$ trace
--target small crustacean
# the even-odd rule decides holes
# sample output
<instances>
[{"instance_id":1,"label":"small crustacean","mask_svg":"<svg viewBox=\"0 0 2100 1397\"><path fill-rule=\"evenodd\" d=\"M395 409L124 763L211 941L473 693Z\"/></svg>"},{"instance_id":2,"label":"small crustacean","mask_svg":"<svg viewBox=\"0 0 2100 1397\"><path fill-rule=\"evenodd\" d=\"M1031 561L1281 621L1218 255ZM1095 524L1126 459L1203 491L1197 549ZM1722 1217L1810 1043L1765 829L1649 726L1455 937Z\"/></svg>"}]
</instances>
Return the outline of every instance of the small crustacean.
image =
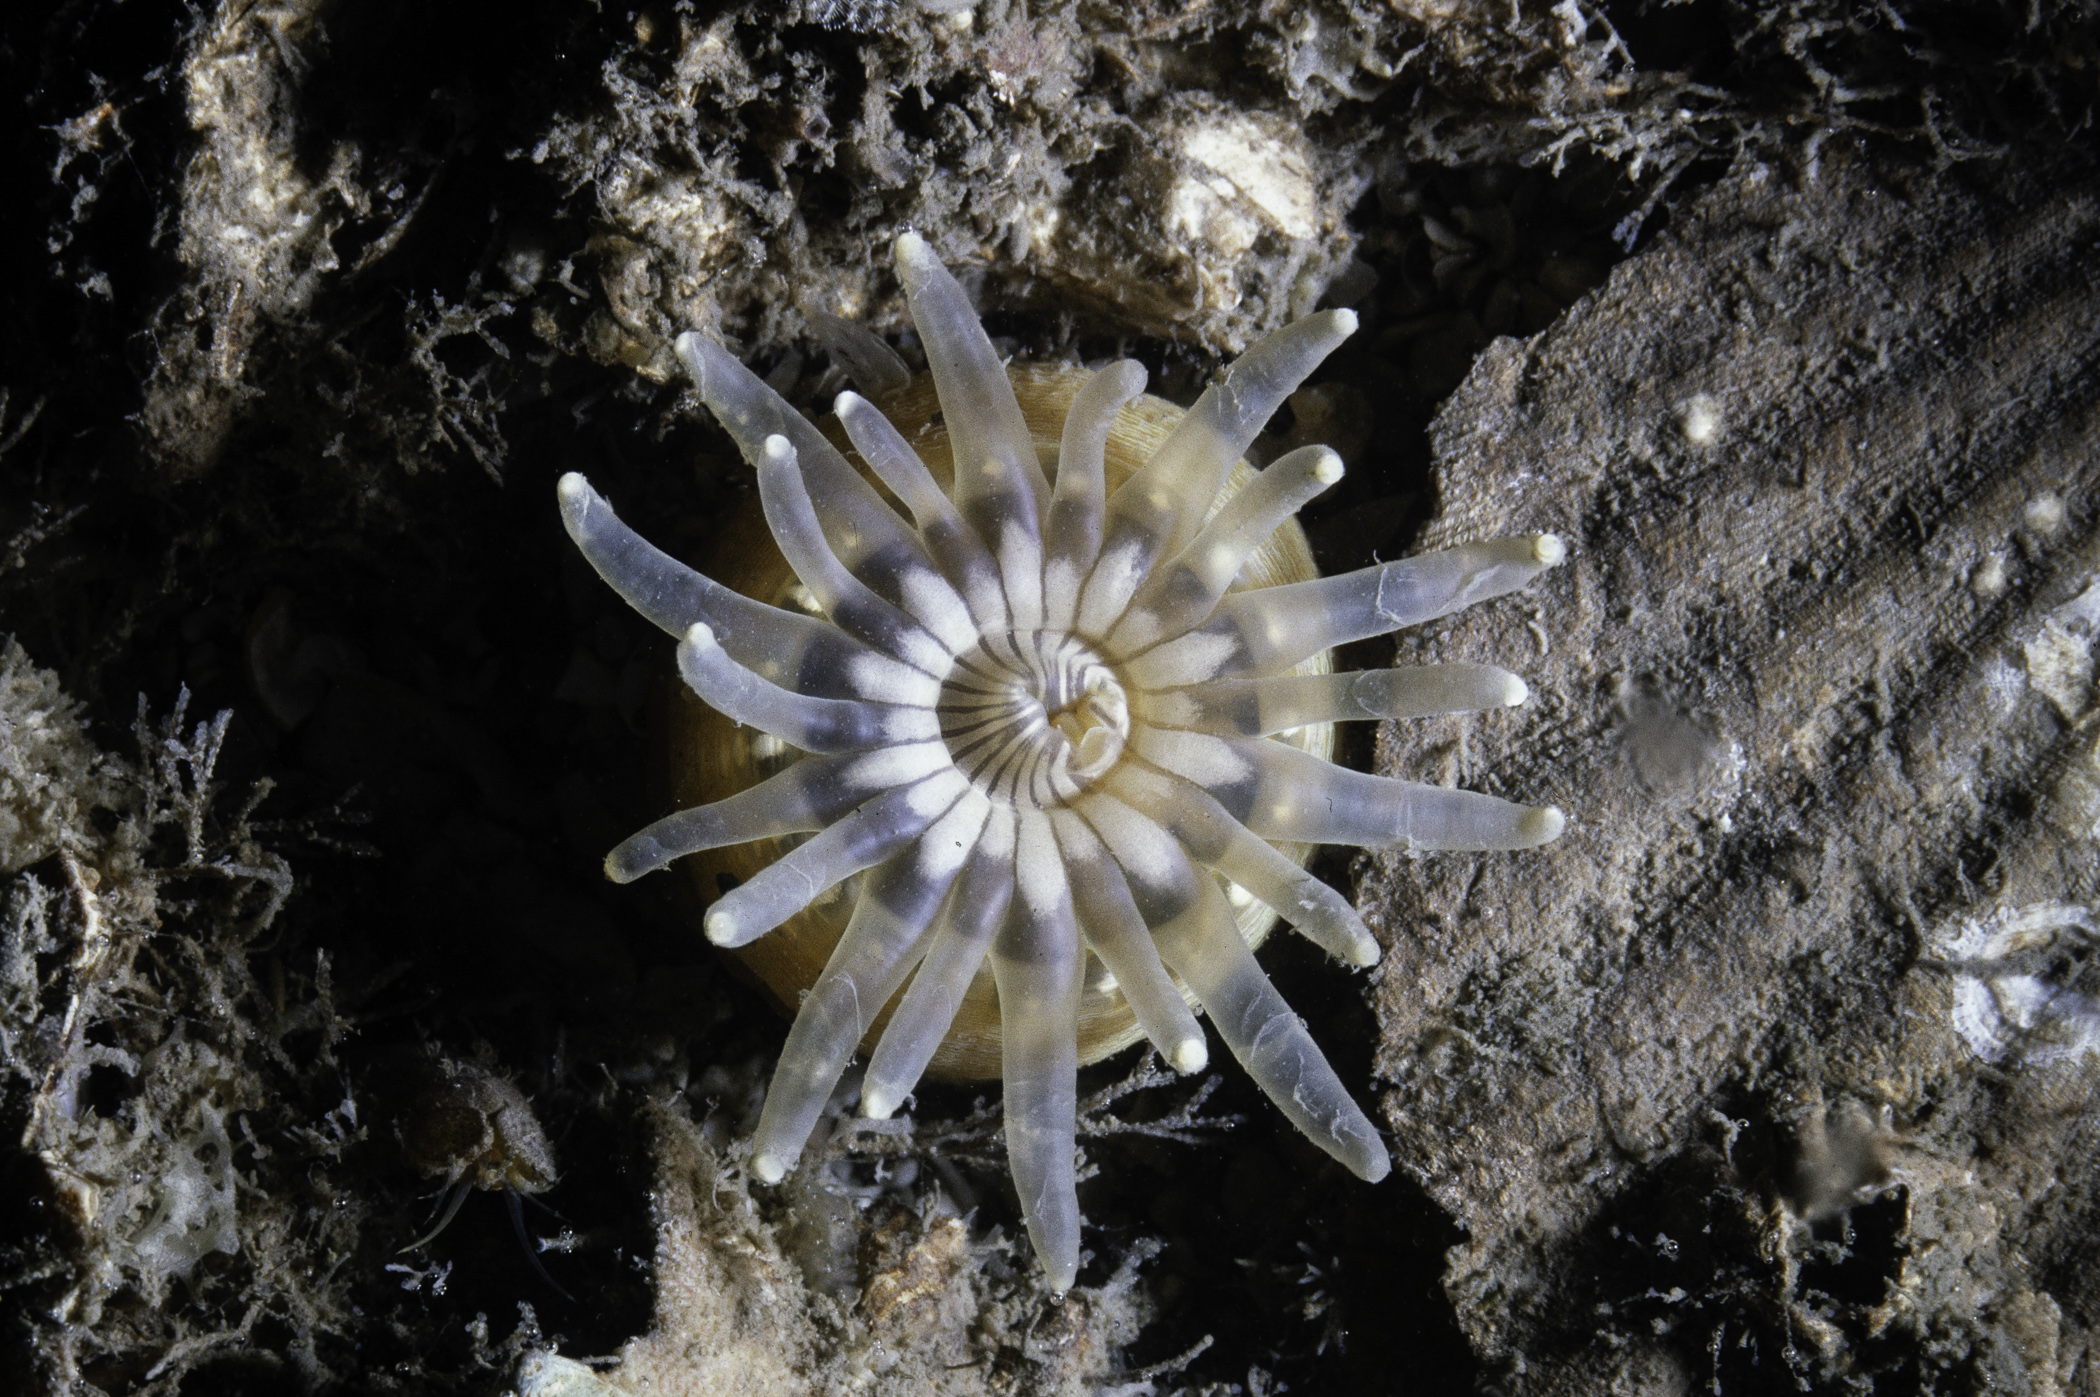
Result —
<instances>
[{"instance_id":1,"label":"small crustacean","mask_svg":"<svg viewBox=\"0 0 2100 1397\"><path fill-rule=\"evenodd\" d=\"M543 1266L523 1224L522 1197L544 1192L557 1182L552 1151L528 1099L508 1080L471 1063L437 1057L394 1065L392 1091L397 1099L393 1129L405 1160L428 1177L443 1178L448 1195L435 1225L425 1235L399 1249L404 1252L421 1248L441 1234L456 1216L470 1190L502 1191L514 1229L532 1267L550 1287L569 1298Z\"/></svg>"},{"instance_id":2,"label":"small crustacean","mask_svg":"<svg viewBox=\"0 0 2100 1397\"><path fill-rule=\"evenodd\" d=\"M760 856L706 892L705 934L725 948L817 939L793 986L806 989L753 1137L752 1172L770 1183L791 1170L851 1054L870 1049L861 1109L886 1117L930 1068L1003 1077L1009 1159L1030 1235L1054 1289L1069 1288L1080 1263L1074 1124L1078 1062L1141 1034L1183 1073L1208 1062L1199 1007L1254 1080L1309 1138L1367 1181L1389 1171L1380 1137L1256 963L1249 942L1274 914L1351 966L1375 963L1379 948L1347 900L1304 870L1301 852L1321 843L1478 850L1531 848L1562 832L1560 811L1348 771L1326 761L1328 723L1497 708L1525 701L1525 685L1506 671L1476 664L1332 674L1328 648L1421 622L1521 587L1564 556L1552 535L1491 540L1323 580L1313 575L1292 515L1342 474L1334 451L1308 446L1253 472L1239 459L1283 400L1356 326L1349 311L1309 315L1234 361L1187 414L1140 397L1146 373L1133 362L1048 378L1001 364L964 293L920 237L905 235L896 256L943 422L922 385L840 395L836 419L859 464L719 346L692 333L676 344L705 401L755 467L765 524L785 564L733 588L679 564L626 527L578 474L560 481L563 521L586 558L634 608L678 639L679 673L702 702L757 735L725 788L637 833L607 856L607 875L623 883L702 852L755 844Z\"/></svg>"}]
</instances>

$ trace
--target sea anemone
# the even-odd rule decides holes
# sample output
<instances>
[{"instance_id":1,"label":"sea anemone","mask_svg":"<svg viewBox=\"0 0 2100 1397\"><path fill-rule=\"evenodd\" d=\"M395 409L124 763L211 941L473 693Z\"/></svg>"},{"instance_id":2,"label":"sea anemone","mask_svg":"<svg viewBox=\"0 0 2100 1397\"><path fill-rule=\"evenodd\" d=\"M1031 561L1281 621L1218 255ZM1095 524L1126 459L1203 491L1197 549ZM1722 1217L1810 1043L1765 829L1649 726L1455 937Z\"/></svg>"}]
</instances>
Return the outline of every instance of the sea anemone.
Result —
<instances>
[{"instance_id":1,"label":"sea anemone","mask_svg":"<svg viewBox=\"0 0 2100 1397\"><path fill-rule=\"evenodd\" d=\"M1360 1177L1376 1182L1390 1167L1382 1140L1253 958L1227 893L1253 897L1348 965L1375 964L1378 947L1349 902L1268 842L1475 850L1528 848L1558 837L1560 811L1348 771L1278 737L1313 724L1496 708L1525 701L1523 682L1493 666L1453 665L1341 674L1296 672L1330 647L1414 625L1523 586L1564 555L1553 535L1485 541L1326 579L1235 589L1249 556L1342 473L1336 453L1318 445L1290 452L1228 492L1239 458L1291 391L1356 328L1348 310L1310 315L1274 333L1226 368L1144 463L1110 492L1103 443L1146 375L1127 360L1095 371L1073 397L1048 478L1007 374L966 295L920 237L904 235L895 256L954 450L945 484L875 405L850 391L837 398L838 422L880 490L817 429L716 343L689 332L675 345L706 402L755 468L766 524L818 614L766 605L664 555L624 525L579 474L559 482L563 521L593 568L640 613L675 637L681 676L705 703L807 755L745 791L662 818L611 851L606 874L625 883L695 852L766 838L808 836L708 908L704 933L725 948L753 943L856 875L850 920L797 1012L752 1140L751 1171L775 1183L793 1166L850 1057L886 1009L862 1085L862 1110L886 1117L918 1082L985 961L996 986L1007 1149L1028 1231L1053 1288L1068 1289L1080 1264L1074 1128L1081 995L1088 983L1121 993L1145 1037L1182 1073L1208 1062L1198 1006L1249 1074L1302 1132Z\"/></svg>"}]
</instances>

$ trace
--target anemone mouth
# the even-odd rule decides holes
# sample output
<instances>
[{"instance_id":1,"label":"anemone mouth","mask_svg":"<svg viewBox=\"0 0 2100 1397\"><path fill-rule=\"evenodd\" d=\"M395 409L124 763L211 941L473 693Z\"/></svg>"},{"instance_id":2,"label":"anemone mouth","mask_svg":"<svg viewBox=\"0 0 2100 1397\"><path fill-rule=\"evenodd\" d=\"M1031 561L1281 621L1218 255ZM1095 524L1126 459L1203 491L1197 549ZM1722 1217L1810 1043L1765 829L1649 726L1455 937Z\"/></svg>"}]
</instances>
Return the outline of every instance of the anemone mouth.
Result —
<instances>
[{"instance_id":1,"label":"anemone mouth","mask_svg":"<svg viewBox=\"0 0 2100 1397\"><path fill-rule=\"evenodd\" d=\"M1129 707L1122 676L1087 643L1063 631L1037 630L987 635L957 659L942 687L936 707L942 735L957 769L984 795L1004 805L1045 809L1063 806L1117 763L1132 731Z\"/></svg>"}]
</instances>

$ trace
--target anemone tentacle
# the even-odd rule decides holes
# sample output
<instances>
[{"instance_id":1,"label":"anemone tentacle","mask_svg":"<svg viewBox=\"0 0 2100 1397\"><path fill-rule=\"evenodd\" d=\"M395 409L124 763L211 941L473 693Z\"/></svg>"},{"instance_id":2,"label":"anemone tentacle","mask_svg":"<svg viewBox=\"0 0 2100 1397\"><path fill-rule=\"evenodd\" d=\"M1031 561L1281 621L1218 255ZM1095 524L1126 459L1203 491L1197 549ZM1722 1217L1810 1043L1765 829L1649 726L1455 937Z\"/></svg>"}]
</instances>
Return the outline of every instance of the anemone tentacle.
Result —
<instances>
[{"instance_id":1,"label":"anemone tentacle","mask_svg":"<svg viewBox=\"0 0 2100 1397\"><path fill-rule=\"evenodd\" d=\"M928 551L950 583L962 594L979 629L988 630L1005 626L1009 619L997 565L981 539L963 520L953 501L942 492L923 462L885 416L859 395L849 392L838 395L834 409L853 444L881 481L911 509Z\"/></svg>"},{"instance_id":2,"label":"anemone tentacle","mask_svg":"<svg viewBox=\"0 0 2100 1397\"><path fill-rule=\"evenodd\" d=\"M1103 634L1114 624L1159 557L1177 554L1201 525L1230 472L1266 422L1321 361L1356 330L1356 316L1343 309L1308 316L1265 338L1225 369L1149 461L1108 499L1101 557L1082 594L1078 625L1085 634Z\"/></svg>"},{"instance_id":3,"label":"anemone tentacle","mask_svg":"<svg viewBox=\"0 0 2100 1397\"><path fill-rule=\"evenodd\" d=\"M1309 316L1264 339L1226 369L1143 463L1110 491L1103 462L1115 424L1144 387L1145 370L1129 361L1106 365L1080 386L1062 423L1055 476L1046 477L1012 383L961 287L923 240L907 234L895 252L954 452L947 486L874 402L849 391L836 400L843 432L900 511L819 431L718 344L688 333L676 345L707 403L755 468L767 526L821 617L765 605L687 568L638 537L578 475L560 482L561 517L586 559L637 611L678 639L679 672L704 703L804 755L744 792L662 818L611 851L607 875L624 883L693 853L765 838L808 837L713 902L704 930L725 947L754 943L850 878L851 918L800 1006L754 1133L753 1172L771 1182L794 1168L829 1095L886 1010L862 1085L862 1110L887 1117L910 1095L985 968L998 996L1008 1155L1030 1237L1056 1289L1077 1277L1081 1221L1074 1182L1079 1021L1086 985L1112 982L1152 1045L1180 1072L1199 1071L1209 1059L1198 1008L1265 1093L1317 1145L1372 1182L1391 1167L1378 1134L1257 964L1226 895L1252 897L1347 965L1374 965L1380 949L1351 904L1276 844L1479 850L1530 849L1562 832L1559 810L1344 770L1282 739L1309 725L1496 709L1526 702L1523 680L1495 666L1462 664L1341 674L1303 672L1306 661L1335 645L1414 625L1526 586L1565 553L1553 535L1491 540L1309 582L1245 588L1247 560L1342 472L1327 447L1294 450L1227 495L1226 480L1269 416L1356 326L1346 310ZM894 377L875 345L853 352Z\"/></svg>"},{"instance_id":4,"label":"anemone tentacle","mask_svg":"<svg viewBox=\"0 0 2100 1397\"><path fill-rule=\"evenodd\" d=\"M1214 680L1200 686L1147 695L1146 717L1161 726L1248 737L1262 737L1313 724L1364 719L1423 717L1520 705L1528 699L1528 688L1519 677L1492 665L1448 664L1369 671Z\"/></svg>"},{"instance_id":5,"label":"anemone tentacle","mask_svg":"<svg viewBox=\"0 0 2100 1397\"><path fill-rule=\"evenodd\" d=\"M623 884L667 866L678 857L761 838L812 832L826 828L867 797L869 788L849 778L859 765L856 753L839 756L813 756L783 770L758 785L711 804L678 811L636 832L608 854L604 867L609 880Z\"/></svg>"},{"instance_id":6,"label":"anemone tentacle","mask_svg":"<svg viewBox=\"0 0 2100 1397\"><path fill-rule=\"evenodd\" d=\"M926 931L963 865L956 851L975 840L988 814L988 803L977 797L958 800L941 822L909 848L891 858L871 877L827 966L801 1007L783 1051L754 1136L753 1168L762 1179L775 1183L793 1166L833 1086L879 1010L923 957L929 940Z\"/></svg>"},{"instance_id":7,"label":"anemone tentacle","mask_svg":"<svg viewBox=\"0 0 2100 1397\"><path fill-rule=\"evenodd\" d=\"M871 1118L887 1118L915 1087L946 1032L1005 919L1013 891L1014 818L1010 807L993 807L977 844L967 851L966 862L934 924L923 959L875 1049L863 1081L862 1109Z\"/></svg>"},{"instance_id":8,"label":"anemone tentacle","mask_svg":"<svg viewBox=\"0 0 2100 1397\"><path fill-rule=\"evenodd\" d=\"M557 489L564 523L580 552L605 581L640 614L670 635L681 637L695 624L708 624L729 655L768 679L789 678L803 692L825 696L855 694L852 675L856 665L883 661L873 651L817 618L793 613L744 596L687 567L649 544L623 523L580 474L563 475Z\"/></svg>"},{"instance_id":9,"label":"anemone tentacle","mask_svg":"<svg viewBox=\"0 0 2100 1397\"><path fill-rule=\"evenodd\" d=\"M694 378L702 399L755 467L764 457L767 437L783 435L794 450L813 493L826 498L825 531L848 568L858 568L865 558L916 553L925 561L918 537L817 429L718 344L689 331L679 336L673 347Z\"/></svg>"},{"instance_id":10,"label":"anemone tentacle","mask_svg":"<svg viewBox=\"0 0 2100 1397\"><path fill-rule=\"evenodd\" d=\"M1044 579L1051 623L1069 629L1075 623L1079 588L1099 557L1106 500L1104 469L1106 444L1119 411L1142 391L1148 378L1143 366L1125 359L1100 368L1075 395L1061 434L1058 472L1047 532L1049 555Z\"/></svg>"}]
</instances>

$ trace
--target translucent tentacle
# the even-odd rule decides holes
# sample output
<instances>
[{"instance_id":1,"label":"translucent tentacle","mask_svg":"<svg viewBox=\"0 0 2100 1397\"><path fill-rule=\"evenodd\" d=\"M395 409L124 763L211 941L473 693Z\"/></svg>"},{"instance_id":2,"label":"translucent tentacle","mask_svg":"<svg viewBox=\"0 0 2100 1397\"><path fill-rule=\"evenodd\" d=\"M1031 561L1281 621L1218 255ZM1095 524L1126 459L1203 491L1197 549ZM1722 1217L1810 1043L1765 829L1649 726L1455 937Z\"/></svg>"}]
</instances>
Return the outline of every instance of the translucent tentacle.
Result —
<instances>
[{"instance_id":1,"label":"translucent tentacle","mask_svg":"<svg viewBox=\"0 0 2100 1397\"><path fill-rule=\"evenodd\" d=\"M1201 526L1232 467L1284 400L1328 354L1354 332L1358 323L1352 311L1337 310L1304 317L1271 334L1225 368L1150 460L1108 500L1101 560L1083 591L1079 625L1087 634L1101 635L1120 613L1157 560L1180 553Z\"/></svg>"},{"instance_id":2,"label":"translucent tentacle","mask_svg":"<svg viewBox=\"0 0 2100 1397\"><path fill-rule=\"evenodd\" d=\"M795 1163L841 1072L877 1014L918 961L928 940L925 933L985 823L990 803L973 793L960 800L911 847L892 858L869 880L826 966L802 1002L776 1067L753 1139L753 1172L764 1182L778 1182Z\"/></svg>"},{"instance_id":3,"label":"translucent tentacle","mask_svg":"<svg viewBox=\"0 0 2100 1397\"><path fill-rule=\"evenodd\" d=\"M960 286L918 235L905 233L896 244L897 264L935 382L954 450L954 501L997 559L1013 625L1024 630L1041 626L1042 550L1040 524L1050 494L1008 375Z\"/></svg>"},{"instance_id":4,"label":"translucent tentacle","mask_svg":"<svg viewBox=\"0 0 2100 1397\"><path fill-rule=\"evenodd\" d=\"M569 473L558 483L558 498L565 528L590 565L637 612L667 633L681 637L692 624L706 622L732 657L767 678L794 680L812 692L851 693L847 678L853 660L883 658L818 618L785 611L740 595L663 553L626 526L580 474Z\"/></svg>"},{"instance_id":5,"label":"translucent tentacle","mask_svg":"<svg viewBox=\"0 0 2100 1397\"><path fill-rule=\"evenodd\" d=\"M926 954L878 1043L863 1079L862 1110L869 1118L888 1118L914 1089L948 1029L1007 914L1013 891L1014 818L1010 807L996 806L935 924Z\"/></svg>"},{"instance_id":6,"label":"translucent tentacle","mask_svg":"<svg viewBox=\"0 0 2100 1397\"><path fill-rule=\"evenodd\" d=\"M719 899L708 911L702 924L709 941L732 948L750 943L800 911L838 882L883 860L919 835L969 789L966 780L952 772L940 773L905 788L887 792L829 826Z\"/></svg>"},{"instance_id":7,"label":"translucent tentacle","mask_svg":"<svg viewBox=\"0 0 2100 1397\"><path fill-rule=\"evenodd\" d=\"M1070 629L1076 618L1080 585L1099 555L1105 499L1104 466L1106 440L1122 407L1144 390L1147 371L1134 361L1122 360L1103 367L1083 384L1074 398L1063 427L1054 494L1045 531L1046 550L1044 608L1046 625Z\"/></svg>"},{"instance_id":8,"label":"translucent tentacle","mask_svg":"<svg viewBox=\"0 0 2100 1397\"><path fill-rule=\"evenodd\" d=\"M1326 446L1311 446L1289 453L1274 462L1234 495L1177 558L1155 571L1139 590L1106 641L1111 653L1132 653L1165 638L1181 634L1209 617L1245 562L1299 508L1343 477L1341 457Z\"/></svg>"},{"instance_id":9,"label":"translucent tentacle","mask_svg":"<svg viewBox=\"0 0 2100 1397\"><path fill-rule=\"evenodd\" d=\"M1214 799L1178 776L1128 763L1114 774L1109 784L1115 795L1141 813L1142 822L1164 825L1194 860L1218 871L1267 906L1301 934L1346 964L1365 967L1378 963L1379 947L1347 898L1251 832ZM1133 848L1169 860L1172 853L1154 849L1131 831L1104 828L1091 802L1084 813L1117 852Z\"/></svg>"},{"instance_id":10,"label":"translucent tentacle","mask_svg":"<svg viewBox=\"0 0 2100 1397\"><path fill-rule=\"evenodd\" d=\"M841 393L835 401L835 410L858 452L876 474L911 510L931 556L964 597L980 628L1004 627L1008 622L1006 602L996 563L974 530L969 527L918 456L885 415L854 393Z\"/></svg>"},{"instance_id":11,"label":"translucent tentacle","mask_svg":"<svg viewBox=\"0 0 2100 1397\"><path fill-rule=\"evenodd\" d=\"M1298 932L1343 963L1363 969L1378 964L1381 954L1377 943L1345 896L1234 822L1226 831L1227 838L1205 862L1278 914Z\"/></svg>"},{"instance_id":12,"label":"translucent tentacle","mask_svg":"<svg viewBox=\"0 0 2100 1397\"><path fill-rule=\"evenodd\" d=\"M938 721L931 709L913 706L878 705L858 700L812 697L775 685L729 657L706 624L695 624L676 650L678 667L688 686L707 703L736 721L759 729L807 752L828 753L862 750L898 742L936 739L941 735Z\"/></svg>"},{"instance_id":13,"label":"translucent tentacle","mask_svg":"<svg viewBox=\"0 0 2100 1397\"><path fill-rule=\"evenodd\" d=\"M957 504L995 546L1005 519L1020 521L1031 535L1040 538L1036 525L1050 495L1030 434L1008 375L965 292L920 236L908 232L896 240L896 263L936 387L954 450Z\"/></svg>"},{"instance_id":14,"label":"translucent tentacle","mask_svg":"<svg viewBox=\"0 0 2100 1397\"><path fill-rule=\"evenodd\" d=\"M1143 727L1134 730L1129 748L1154 765L1182 777L1216 796L1237 814L1251 798L1258 770L1250 756L1242 753L1232 740L1184 730ZM1272 742L1265 745L1282 747L1286 744Z\"/></svg>"},{"instance_id":15,"label":"translucent tentacle","mask_svg":"<svg viewBox=\"0 0 2100 1397\"><path fill-rule=\"evenodd\" d=\"M1005 1129L1010 1166L1029 1235L1053 1292L1063 1293L1073 1285L1079 1266L1080 1219L1075 1186L1077 1033L1085 954L1054 837L1042 815L1030 812L1020 816L1016 857L1017 892L990 956L1001 1007Z\"/></svg>"},{"instance_id":16,"label":"translucent tentacle","mask_svg":"<svg viewBox=\"0 0 2100 1397\"><path fill-rule=\"evenodd\" d=\"M1001 528L995 548L1013 629L1020 632L1043 627L1043 558L1041 542L1030 521L1010 517Z\"/></svg>"},{"instance_id":17,"label":"translucent tentacle","mask_svg":"<svg viewBox=\"0 0 2100 1397\"><path fill-rule=\"evenodd\" d=\"M793 447L813 492L826 499L825 532L840 560L857 575L870 559L887 559L893 571L902 559L914 559L922 566L930 565L914 533L818 429L719 344L690 331L677 337L673 348L690 372L705 403L737 443L746 460L755 467L763 462L766 438L783 435Z\"/></svg>"},{"instance_id":18,"label":"translucent tentacle","mask_svg":"<svg viewBox=\"0 0 2100 1397\"><path fill-rule=\"evenodd\" d=\"M1560 836L1566 822L1559 808L1525 806L1483 794L1352 772L1274 740L1187 736L1188 747L1171 751L1164 746L1143 748L1149 759L1203 786L1254 833L1265 838L1311 843L1349 844L1367 848L1400 847L1467 851L1529 849ZM1239 777L1215 782L1200 774L1225 770L1207 749L1212 745L1227 749L1246 765Z\"/></svg>"},{"instance_id":19,"label":"translucent tentacle","mask_svg":"<svg viewBox=\"0 0 2100 1397\"><path fill-rule=\"evenodd\" d=\"M1144 806L1123 798L1123 772L1138 765L1124 762L1103 786L1090 791L1074 808L1112 852L1137 908L1149 927L1181 913L1193 896L1193 890L1181 882L1189 875L1188 862L1176 845L1179 835L1175 825L1180 815L1163 804Z\"/></svg>"},{"instance_id":20,"label":"translucent tentacle","mask_svg":"<svg viewBox=\"0 0 2100 1397\"><path fill-rule=\"evenodd\" d=\"M943 492L924 463L886 415L858 394L850 391L838 393L833 408L852 443L872 471L905 505L922 535L930 526L945 520L960 520L952 500Z\"/></svg>"},{"instance_id":21,"label":"translucent tentacle","mask_svg":"<svg viewBox=\"0 0 2100 1397\"><path fill-rule=\"evenodd\" d=\"M1211 681L1201 686L1141 695L1136 702L1147 722L1224 735L1261 737L1310 725L1343 721L1430 716L1521 705L1530 697L1527 685L1513 673L1491 665L1464 663L1354 672Z\"/></svg>"},{"instance_id":22,"label":"translucent tentacle","mask_svg":"<svg viewBox=\"0 0 2100 1397\"><path fill-rule=\"evenodd\" d=\"M884 599L848 569L831 547L822 530L794 450L784 436L768 437L758 470L761 501L770 530L790 566L834 622L890 655L936 677L946 672L954 650L920 625L917 619ZM937 581L938 576L930 563L918 571L929 584ZM967 610L950 589L953 610L967 622Z\"/></svg>"},{"instance_id":23,"label":"translucent tentacle","mask_svg":"<svg viewBox=\"0 0 2100 1397\"><path fill-rule=\"evenodd\" d=\"M911 373L908 364L882 337L858 322L819 311L807 314L810 331L861 392L878 396L898 391L910 383Z\"/></svg>"},{"instance_id":24,"label":"translucent tentacle","mask_svg":"<svg viewBox=\"0 0 2100 1397\"><path fill-rule=\"evenodd\" d=\"M1191 987L1229 1049L1273 1103L1311 1140L1362 1179L1376 1183L1390 1171L1390 1158L1373 1125L1351 1098L1301 1022L1270 983L1240 934L1229 906L1215 885L1200 882L1198 900L1187 914L1154 931L1163 960Z\"/></svg>"},{"instance_id":25,"label":"translucent tentacle","mask_svg":"<svg viewBox=\"0 0 2100 1397\"><path fill-rule=\"evenodd\" d=\"M1228 595L1207 624L1131 660L1126 668L1136 683L1149 688L1179 687L1221 676L1281 673L1324 649L1422 623L1521 588L1565 557L1565 545L1551 534L1472 544L1331 577Z\"/></svg>"},{"instance_id":26,"label":"translucent tentacle","mask_svg":"<svg viewBox=\"0 0 2100 1397\"><path fill-rule=\"evenodd\" d=\"M603 869L608 880L624 884L662 868L683 855L758 839L819 830L868 797L869 791L848 778L858 756L816 757L795 763L757 785L721 801L685 809L657 821L623 841L607 855Z\"/></svg>"},{"instance_id":27,"label":"translucent tentacle","mask_svg":"<svg viewBox=\"0 0 2100 1397\"><path fill-rule=\"evenodd\" d=\"M1177 1071L1186 1074L1202 1070L1209 1060L1204 1037L1181 995L1166 974L1122 871L1087 821L1069 811L1058 811L1052 817L1064 858L1076 910L1087 942L1115 978L1145 1035Z\"/></svg>"}]
</instances>

